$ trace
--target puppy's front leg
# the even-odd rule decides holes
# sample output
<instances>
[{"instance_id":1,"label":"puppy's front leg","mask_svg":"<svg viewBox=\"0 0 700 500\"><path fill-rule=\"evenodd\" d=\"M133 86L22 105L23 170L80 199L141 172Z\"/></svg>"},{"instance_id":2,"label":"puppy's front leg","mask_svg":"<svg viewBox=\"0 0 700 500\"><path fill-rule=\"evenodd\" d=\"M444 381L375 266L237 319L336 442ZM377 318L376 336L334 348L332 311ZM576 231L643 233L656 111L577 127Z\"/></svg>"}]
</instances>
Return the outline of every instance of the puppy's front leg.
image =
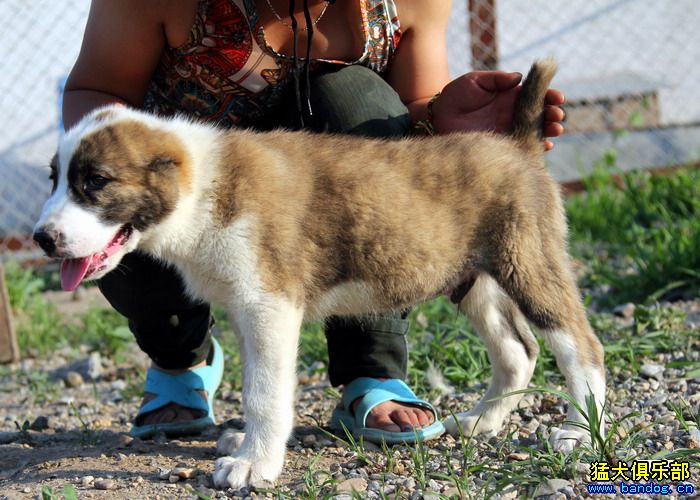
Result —
<instances>
[{"instance_id":1,"label":"puppy's front leg","mask_svg":"<svg viewBox=\"0 0 700 500\"><path fill-rule=\"evenodd\" d=\"M243 357L243 403L246 422L245 436L238 449L221 450L230 455L217 460L213 478L216 486L223 487L239 488L262 481L274 481L282 471L287 440L292 431L294 403L294 394L296 383L296 361L298 338L303 315L302 309L283 299L274 299L244 307L232 307L231 315L240 340Z\"/></svg>"}]
</instances>

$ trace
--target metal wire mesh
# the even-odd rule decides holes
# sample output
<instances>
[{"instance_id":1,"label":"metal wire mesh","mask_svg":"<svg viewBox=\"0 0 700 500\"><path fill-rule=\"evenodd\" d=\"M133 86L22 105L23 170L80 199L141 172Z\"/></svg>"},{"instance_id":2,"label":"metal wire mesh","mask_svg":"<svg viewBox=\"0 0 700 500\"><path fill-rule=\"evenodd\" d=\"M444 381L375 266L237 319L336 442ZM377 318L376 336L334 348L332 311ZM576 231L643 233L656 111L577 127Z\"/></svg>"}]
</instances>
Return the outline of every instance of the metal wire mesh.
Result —
<instances>
[{"instance_id":1,"label":"metal wire mesh","mask_svg":"<svg viewBox=\"0 0 700 500\"><path fill-rule=\"evenodd\" d=\"M693 0L455 0L447 37L451 73L455 76L474 69L496 68L525 72L534 59L553 55L561 68L554 84L568 95L566 135L557 141L556 149L546 157L553 172L562 182L577 178L613 147L617 152L618 164L622 169L672 165L698 160L700 156L700 100L696 88L700 76L697 62L700 58L700 2ZM29 258L38 256L28 237L49 189L47 164L57 144L59 87L77 56L89 6L89 0L32 0L0 0L0 18L12 21L0 33L0 125L3 131L0 141L0 260L9 256Z\"/></svg>"},{"instance_id":2,"label":"metal wire mesh","mask_svg":"<svg viewBox=\"0 0 700 500\"><path fill-rule=\"evenodd\" d=\"M69 70L78 53L89 7L89 0L68 0L57 2L50 0L2 0L0 4L0 18L6 19L6 26L0 33L0 60L2 64L0 75L0 128L3 132L0 142L0 257L30 258L39 256L29 237L42 204L50 190L48 163L55 150L58 136L58 106L59 86Z\"/></svg>"},{"instance_id":3,"label":"metal wire mesh","mask_svg":"<svg viewBox=\"0 0 700 500\"><path fill-rule=\"evenodd\" d=\"M506 70L526 72L533 60L552 55L560 67L553 86L564 91L568 98L565 136L558 140L555 150L547 155L548 164L557 178L565 182L579 178L611 150L615 151L618 167L623 170L684 164L700 160L700 102L697 98L697 81L700 76L700 33L696 28L700 20L700 3L693 0L527 0L471 0L454 4L454 9L464 9L467 2L471 68L496 67ZM457 73L469 70L464 65L464 57L452 57L461 66L451 68ZM452 47L454 55L461 52L464 47ZM486 37L483 30L492 30Z\"/></svg>"}]
</instances>

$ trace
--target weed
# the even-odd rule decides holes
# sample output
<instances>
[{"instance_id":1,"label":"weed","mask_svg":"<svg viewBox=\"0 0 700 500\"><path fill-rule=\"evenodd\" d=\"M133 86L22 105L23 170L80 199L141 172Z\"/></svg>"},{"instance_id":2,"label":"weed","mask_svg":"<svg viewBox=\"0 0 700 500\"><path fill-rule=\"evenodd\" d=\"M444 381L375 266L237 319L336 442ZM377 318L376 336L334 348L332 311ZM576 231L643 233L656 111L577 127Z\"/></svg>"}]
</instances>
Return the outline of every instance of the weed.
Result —
<instances>
[{"instance_id":1,"label":"weed","mask_svg":"<svg viewBox=\"0 0 700 500\"><path fill-rule=\"evenodd\" d=\"M677 402L669 400L666 402L666 406L674 413L681 428L687 432L690 431L691 426L698 428L700 428L700 411L694 411L686 401L681 397Z\"/></svg>"},{"instance_id":2,"label":"weed","mask_svg":"<svg viewBox=\"0 0 700 500\"><path fill-rule=\"evenodd\" d=\"M65 500L77 500L77 493L75 487L72 485L68 484L63 487L61 496L50 486L48 485L43 485L41 491L41 500L60 500L62 495L62 497Z\"/></svg>"},{"instance_id":3,"label":"weed","mask_svg":"<svg viewBox=\"0 0 700 500\"><path fill-rule=\"evenodd\" d=\"M374 461L364 448L364 441L362 436L357 440L342 422L340 422L345 438L340 437L328 431L321 427L317 429L330 438L339 441L345 445L349 450L353 452L357 460L364 465L365 464L372 464Z\"/></svg>"},{"instance_id":4,"label":"weed","mask_svg":"<svg viewBox=\"0 0 700 500\"><path fill-rule=\"evenodd\" d=\"M308 467L303 476L304 487L303 491L299 493L299 498L309 500L314 500L322 498L321 491L331 489L333 485L337 482L328 471L323 470L319 470L316 465L321 456L316 456L311 459Z\"/></svg>"},{"instance_id":5,"label":"weed","mask_svg":"<svg viewBox=\"0 0 700 500\"><path fill-rule=\"evenodd\" d=\"M81 433L81 444L84 446L94 446L100 442L100 437L99 433L92 429L88 423L83 419L79 411L76 407L72 401L70 404L70 410L78 420L82 428Z\"/></svg>"}]
</instances>

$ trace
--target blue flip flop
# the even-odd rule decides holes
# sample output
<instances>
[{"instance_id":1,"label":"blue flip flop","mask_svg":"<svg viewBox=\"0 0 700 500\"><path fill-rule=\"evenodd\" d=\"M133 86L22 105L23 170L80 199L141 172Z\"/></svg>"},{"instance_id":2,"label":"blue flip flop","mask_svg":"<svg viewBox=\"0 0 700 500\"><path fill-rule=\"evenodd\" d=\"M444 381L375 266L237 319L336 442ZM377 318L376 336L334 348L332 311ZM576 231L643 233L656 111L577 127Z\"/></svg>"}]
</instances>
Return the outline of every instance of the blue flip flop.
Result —
<instances>
[{"instance_id":1,"label":"blue flip flop","mask_svg":"<svg viewBox=\"0 0 700 500\"><path fill-rule=\"evenodd\" d=\"M331 427L341 430L343 425L352 433L353 437L376 443L386 442L387 444L412 443L434 439L442 435L445 429L435 409L430 403L419 399L405 383L398 379L379 380L367 377L360 377L345 386L342 399L342 407L338 406L333 412L331 420ZM367 416L374 407L386 401L396 401L426 408L432 411L434 416L434 423L427 427L404 432L393 432L375 428L368 428L365 423ZM362 398L354 414L350 411L351 405L358 398Z\"/></svg>"},{"instance_id":2,"label":"blue flip flop","mask_svg":"<svg viewBox=\"0 0 700 500\"><path fill-rule=\"evenodd\" d=\"M137 425L133 425L129 435L134 437L145 438L150 437L159 432L163 432L169 436L178 436L195 434L210 426L215 425L215 419L213 409L213 401L215 393L221 382L223 374L223 352L217 341L212 338L214 352L211 364L185 372L177 374L169 374L155 368L148 369L144 391L157 395L154 399L145 404L140 408L136 418L172 403L188 408L204 411L207 415L190 421L184 422ZM206 391L208 396L206 402L198 391Z\"/></svg>"}]
</instances>

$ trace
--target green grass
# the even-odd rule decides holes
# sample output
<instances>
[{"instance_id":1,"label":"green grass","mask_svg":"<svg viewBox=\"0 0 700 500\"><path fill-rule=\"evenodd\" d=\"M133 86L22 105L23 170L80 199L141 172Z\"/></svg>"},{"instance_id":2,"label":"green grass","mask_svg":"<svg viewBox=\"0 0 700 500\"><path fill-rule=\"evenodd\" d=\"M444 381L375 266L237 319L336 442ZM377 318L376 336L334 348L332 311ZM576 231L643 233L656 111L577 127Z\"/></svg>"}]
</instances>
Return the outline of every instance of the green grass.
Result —
<instances>
[{"instance_id":1,"label":"green grass","mask_svg":"<svg viewBox=\"0 0 700 500\"><path fill-rule=\"evenodd\" d=\"M614 153L610 153L585 182L585 192L567 200L567 212L570 222L573 253L590 263L591 271L586 281L592 284L608 284L611 288L604 300L609 304L629 301L647 303L662 298L675 298L683 296L696 296L700 288L700 182L700 170L690 168L682 169L668 176L644 172L621 173L616 170ZM613 177L619 173L618 180Z\"/></svg>"},{"instance_id":2,"label":"green grass","mask_svg":"<svg viewBox=\"0 0 700 500\"><path fill-rule=\"evenodd\" d=\"M22 268L18 263L10 261L5 266L6 278L10 303L13 313L21 355L26 356L31 353L43 356L63 347L83 344L106 355L117 356L126 345L133 338L126 325L126 320L114 311L94 308L76 318L67 318L53 305L47 302L41 293L54 285L55 278L50 274L42 275L30 269Z\"/></svg>"}]
</instances>

